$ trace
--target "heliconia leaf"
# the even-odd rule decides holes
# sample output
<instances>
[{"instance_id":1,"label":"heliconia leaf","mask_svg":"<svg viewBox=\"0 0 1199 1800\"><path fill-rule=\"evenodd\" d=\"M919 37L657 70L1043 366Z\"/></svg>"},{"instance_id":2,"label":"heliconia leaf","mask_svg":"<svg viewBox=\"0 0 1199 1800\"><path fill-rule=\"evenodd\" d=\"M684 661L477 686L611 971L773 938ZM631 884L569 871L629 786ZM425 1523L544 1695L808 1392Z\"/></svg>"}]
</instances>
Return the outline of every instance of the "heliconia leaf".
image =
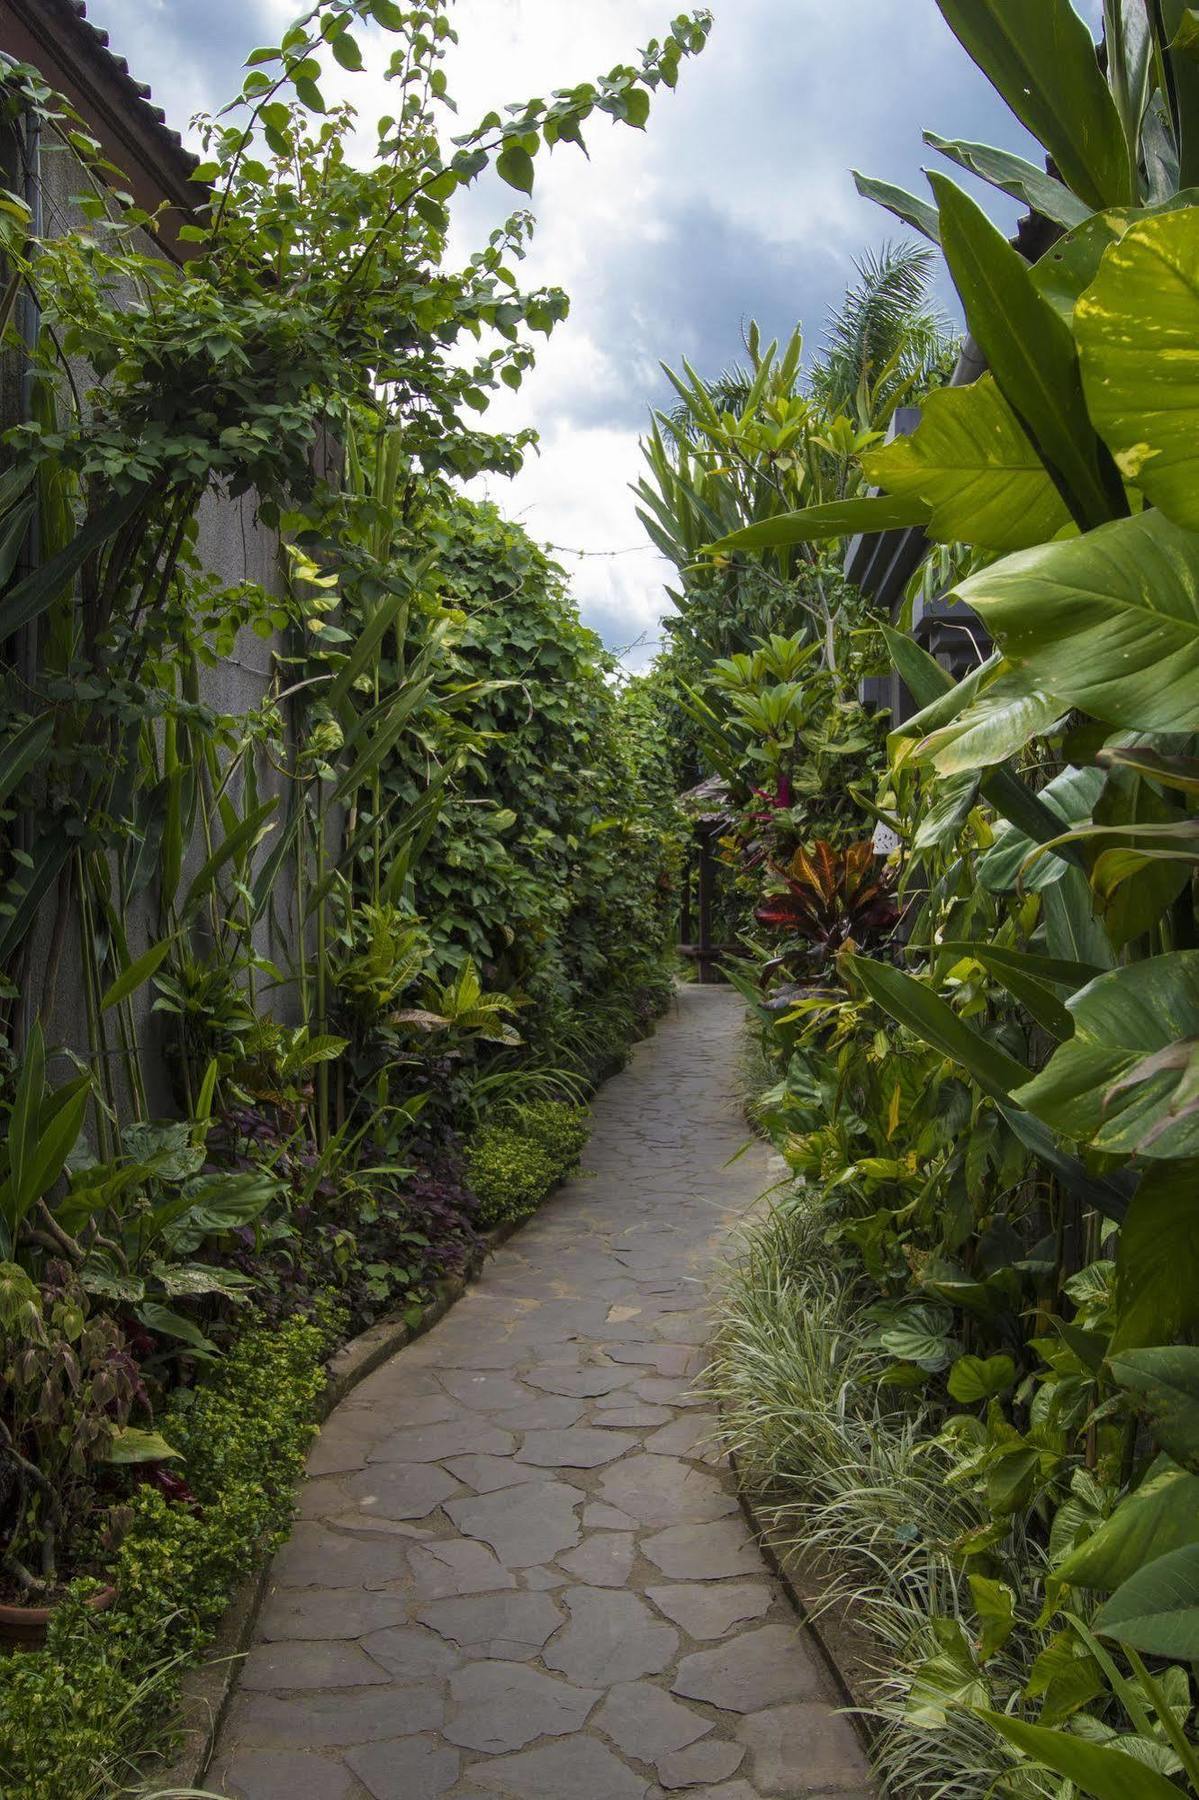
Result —
<instances>
[{"instance_id":1,"label":"heliconia leaf","mask_svg":"<svg viewBox=\"0 0 1199 1800\"><path fill-rule=\"evenodd\" d=\"M858 193L864 198L879 205L936 245L940 245L940 223L936 208L928 202L886 181L866 176L854 169L853 176Z\"/></svg>"},{"instance_id":2,"label":"heliconia leaf","mask_svg":"<svg viewBox=\"0 0 1199 1800\"><path fill-rule=\"evenodd\" d=\"M869 534L924 525L929 519L930 509L923 501L909 497L867 496L779 515L735 532L708 547L711 552L748 551L794 546L799 544L847 537L858 533Z\"/></svg>"},{"instance_id":3,"label":"heliconia leaf","mask_svg":"<svg viewBox=\"0 0 1199 1800\"><path fill-rule=\"evenodd\" d=\"M1048 151L1068 188L1091 209L1128 205L1134 201L1132 165L1119 114L1099 65L1089 28L1069 0L938 0L940 11L959 40L1014 113Z\"/></svg>"},{"instance_id":4,"label":"heliconia leaf","mask_svg":"<svg viewBox=\"0 0 1199 1800\"><path fill-rule=\"evenodd\" d=\"M1069 229L1081 224L1092 216L1092 208L1082 201L1062 182L1047 174L1044 169L1011 152L980 143L947 140L930 131L924 131L923 138L925 143L963 168L1025 204L1044 217Z\"/></svg>"},{"instance_id":5,"label":"heliconia leaf","mask_svg":"<svg viewBox=\"0 0 1199 1800\"><path fill-rule=\"evenodd\" d=\"M1007 557L957 586L957 596L977 611L1012 663L1044 690L1108 723L1138 731L1191 732L1199 728L1199 534L1175 526L1159 511L1148 511L1087 533Z\"/></svg>"},{"instance_id":6,"label":"heliconia leaf","mask_svg":"<svg viewBox=\"0 0 1199 1800\"><path fill-rule=\"evenodd\" d=\"M1128 512L1125 494L1109 455L1098 438L1087 411L1073 337L1067 324L1037 291L1028 265L970 196L946 177L935 173L929 176L940 209L943 248L970 327L1003 395L1042 458L1078 526L1085 531Z\"/></svg>"},{"instance_id":7,"label":"heliconia leaf","mask_svg":"<svg viewBox=\"0 0 1199 1800\"><path fill-rule=\"evenodd\" d=\"M1028 1071L998 1046L989 1042L967 1025L929 985L888 964L858 955L849 955L842 960L870 997L885 1011L952 1060L963 1065L986 1092L1005 1099L1026 1081Z\"/></svg>"}]
</instances>

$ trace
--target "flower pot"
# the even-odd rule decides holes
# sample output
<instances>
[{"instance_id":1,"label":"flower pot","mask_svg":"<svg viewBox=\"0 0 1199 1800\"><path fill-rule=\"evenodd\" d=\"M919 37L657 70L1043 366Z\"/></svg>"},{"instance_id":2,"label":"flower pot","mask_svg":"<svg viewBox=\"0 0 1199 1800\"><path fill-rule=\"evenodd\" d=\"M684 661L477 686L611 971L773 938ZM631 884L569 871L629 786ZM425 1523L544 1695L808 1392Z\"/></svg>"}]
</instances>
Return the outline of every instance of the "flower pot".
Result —
<instances>
[{"instance_id":1,"label":"flower pot","mask_svg":"<svg viewBox=\"0 0 1199 1800\"><path fill-rule=\"evenodd\" d=\"M44 1645L49 1624L55 1610L55 1606L23 1606L0 1603L0 1643L19 1649L36 1650ZM117 1596L116 1587L106 1585L87 1597L85 1603L88 1610L99 1613L111 1607Z\"/></svg>"}]
</instances>

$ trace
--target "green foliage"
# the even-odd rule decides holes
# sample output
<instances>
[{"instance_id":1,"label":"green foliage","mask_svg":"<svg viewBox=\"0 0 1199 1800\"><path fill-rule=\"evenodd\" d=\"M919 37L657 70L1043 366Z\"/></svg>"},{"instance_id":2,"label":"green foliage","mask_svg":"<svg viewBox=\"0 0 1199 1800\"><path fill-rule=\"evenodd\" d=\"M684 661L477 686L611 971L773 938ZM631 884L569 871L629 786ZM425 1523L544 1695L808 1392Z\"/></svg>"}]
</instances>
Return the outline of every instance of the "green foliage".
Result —
<instances>
[{"instance_id":1,"label":"green foliage","mask_svg":"<svg viewBox=\"0 0 1199 1800\"><path fill-rule=\"evenodd\" d=\"M1194 1476L1199 1432L1194 1335L1196 828L1191 780L1198 728L1190 366L1194 329L1196 87L1180 8L1105 3L1103 57L1069 1L940 0L947 21L1047 154L1051 175L985 147L928 140L952 162L1027 200L1063 229L1035 264L1025 256L1040 227L1011 245L959 186L934 174L935 210L888 189L878 195L941 244L988 375L932 397L912 438L859 450L847 493L867 479L885 491L840 517L843 530L914 520L938 541L911 592L969 603L996 639L997 651L957 685L896 631L886 642L920 712L890 735L888 766L864 810L892 826L905 948L840 956L835 986L754 996L779 1081L761 1108L793 1170L820 1183L819 1230L835 1251L836 1309L858 1347L890 1358L821 1401L863 1415L872 1383L899 1394L881 1446L858 1454L858 1475L885 1517L923 1455L976 1514L957 1532L914 1512L928 1570L902 1590L878 1567L861 1577L891 1662L882 1761L903 1793L1131 1794L1199 1793L1199 1749L1194 1742ZM750 529L714 537L706 557L820 555L837 518L814 492L808 513L768 506ZM825 1518L833 1477L794 1435L771 1474L798 1489L804 1523ZM749 1325L737 1352L763 1370L772 1341L742 1284L736 1304ZM753 1438L775 1439L728 1358L723 1377ZM842 1540L859 1573L878 1547L853 1514Z\"/></svg>"},{"instance_id":2,"label":"green foliage","mask_svg":"<svg viewBox=\"0 0 1199 1800\"><path fill-rule=\"evenodd\" d=\"M480 1223L487 1229L528 1217L575 1169L590 1130L588 1109L555 1101L523 1103L507 1109L478 1132L468 1146L466 1164L468 1179L478 1198Z\"/></svg>"},{"instance_id":3,"label":"green foliage","mask_svg":"<svg viewBox=\"0 0 1199 1800\"><path fill-rule=\"evenodd\" d=\"M291 1524L292 1490L311 1436L313 1407L324 1381L323 1358L337 1320L329 1313L321 1324L294 1320L277 1329L252 1331L202 1385L179 1395L162 1423L179 1449L195 1506L169 1501L152 1486L135 1487L123 1509L124 1538L112 1573L119 1597L111 1612L89 1614L79 1602L57 1610L46 1649L12 1658L0 1688L0 1772L5 1790L29 1800L91 1800L126 1782L132 1757L168 1715L177 1697L180 1668L208 1642L233 1590L284 1537Z\"/></svg>"}]
</instances>

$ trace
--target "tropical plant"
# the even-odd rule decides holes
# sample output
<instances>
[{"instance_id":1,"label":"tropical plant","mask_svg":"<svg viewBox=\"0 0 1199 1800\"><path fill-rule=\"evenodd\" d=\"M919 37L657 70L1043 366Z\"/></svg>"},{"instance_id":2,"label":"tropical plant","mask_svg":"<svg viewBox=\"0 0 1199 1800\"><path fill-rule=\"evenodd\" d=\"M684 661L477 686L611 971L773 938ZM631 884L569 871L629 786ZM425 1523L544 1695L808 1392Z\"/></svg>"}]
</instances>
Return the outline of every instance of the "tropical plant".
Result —
<instances>
[{"instance_id":1,"label":"tropical plant","mask_svg":"<svg viewBox=\"0 0 1199 1800\"><path fill-rule=\"evenodd\" d=\"M876 803L897 835L911 920L908 969L856 953L840 958L849 992L874 1003L862 1024L895 1042L917 1037L952 1068L968 1099L964 1163L951 1156L922 1190L895 1260L895 1216L857 1234L886 1309L874 1326L897 1359L893 1381L946 1381L941 1442L951 1452L951 1483L971 1490L983 1514L977 1529L944 1548L971 1581L952 1593L918 1668L903 1651L909 1703L883 1760L895 1768L913 1735L935 1730L941 1751L912 1747L929 1789L1042 1791L1053 1781L1099 1797L1197 1792L1189 1665L1199 1645L1185 1619L1193 1549L1189 1291L1194 1265L1195 821L1190 817L1199 711L1199 620L1193 602L1196 525L1178 360L1193 333L1196 213L1189 187L1199 126L1185 7L1105 4L1104 58L1069 0L1012 6L993 0L939 0L946 21L1047 154L1046 168L984 146L929 140L947 158L1032 206L1041 223L1012 246L960 186L934 173L932 206L878 182L861 185L941 245L988 373L972 385L931 392L916 432L860 455L860 481L882 492L766 518L716 543L713 561L828 542L829 535L917 526L950 553L935 563L999 646L958 686L908 640L887 640L919 713L891 737L891 766ZM980 1757L977 1719L1000 1735Z\"/></svg>"}]
</instances>

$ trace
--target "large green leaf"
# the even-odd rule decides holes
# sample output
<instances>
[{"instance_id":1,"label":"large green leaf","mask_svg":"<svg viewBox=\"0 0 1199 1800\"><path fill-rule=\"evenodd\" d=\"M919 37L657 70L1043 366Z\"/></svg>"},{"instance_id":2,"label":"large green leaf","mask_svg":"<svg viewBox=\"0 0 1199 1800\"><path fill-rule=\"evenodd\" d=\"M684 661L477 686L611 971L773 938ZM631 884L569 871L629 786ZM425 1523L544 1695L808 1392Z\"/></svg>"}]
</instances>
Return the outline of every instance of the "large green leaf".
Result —
<instances>
[{"instance_id":1,"label":"large green leaf","mask_svg":"<svg viewBox=\"0 0 1199 1800\"><path fill-rule=\"evenodd\" d=\"M1154 1437L1175 1461L1199 1474L1199 1347L1175 1345L1124 1351L1110 1356L1110 1369L1115 1381L1132 1393L1150 1421Z\"/></svg>"},{"instance_id":2,"label":"large green leaf","mask_svg":"<svg viewBox=\"0 0 1199 1800\"><path fill-rule=\"evenodd\" d=\"M926 711L940 700L948 701L948 717L955 717L959 709L952 703L955 681L930 654L907 635L884 625L882 631L892 661L917 705ZM1058 834L1054 814L1042 805L1039 795L1009 769L993 769L984 777L980 790L984 798L1007 820L1029 835L1032 841L1043 842ZM973 672L961 686L982 675L982 670Z\"/></svg>"},{"instance_id":3,"label":"large green leaf","mask_svg":"<svg viewBox=\"0 0 1199 1800\"><path fill-rule=\"evenodd\" d=\"M1199 218L1194 207L1138 221L1105 252L1096 280L1075 305L1074 324L1090 413L1125 478L1141 487L1149 500L1177 524L1199 529Z\"/></svg>"},{"instance_id":4,"label":"large green leaf","mask_svg":"<svg viewBox=\"0 0 1199 1800\"><path fill-rule=\"evenodd\" d=\"M1199 190L1187 189L1150 206L1113 208L1093 215L1058 239L1033 267L1032 280L1037 290L1068 323L1073 323L1077 302L1095 280L1107 251L1133 226L1148 218L1193 207L1199 202Z\"/></svg>"},{"instance_id":5,"label":"large green leaf","mask_svg":"<svg viewBox=\"0 0 1199 1800\"><path fill-rule=\"evenodd\" d=\"M970 327L1004 396L1034 444L1079 526L1087 530L1127 511L1122 487L1106 450L1097 437L1087 411L1073 336L1064 321L1036 290L1028 264L962 189L942 175L929 176L940 208L943 248Z\"/></svg>"},{"instance_id":6,"label":"large green leaf","mask_svg":"<svg viewBox=\"0 0 1199 1800\"><path fill-rule=\"evenodd\" d=\"M1042 857L1025 871L1025 864L1040 842L1053 841L1043 838L1036 841L1009 824L998 832L994 843L977 865L981 884L991 892L1013 892L1021 885L1029 891L1039 892L1063 879L1078 853L1068 858L1066 846ZM1105 782L1101 770L1069 767L1040 791L1039 798L1044 809L1068 828L1091 817Z\"/></svg>"},{"instance_id":7,"label":"large green leaf","mask_svg":"<svg viewBox=\"0 0 1199 1800\"><path fill-rule=\"evenodd\" d=\"M1053 695L1041 691L1022 674L1006 672L984 688L964 712L948 724L931 733L919 744L916 755L934 762L940 774L947 777L1000 765L1022 752L1032 739L1049 733L1064 713L1062 703Z\"/></svg>"},{"instance_id":8,"label":"large green leaf","mask_svg":"<svg viewBox=\"0 0 1199 1800\"><path fill-rule=\"evenodd\" d=\"M1143 1177L1120 1234L1117 1255L1117 1324L1111 1348L1115 1352L1173 1341L1199 1324L1199 1160L1155 1165Z\"/></svg>"},{"instance_id":9,"label":"large green leaf","mask_svg":"<svg viewBox=\"0 0 1199 1800\"><path fill-rule=\"evenodd\" d=\"M1055 1052L1046 1068L1012 1097L1064 1135L1111 1154L1134 1154L1165 1159L1199 1155L1199 1115L1182 1113L1175 1117L1172 1110L1186 1073L1186 1062L1162 1061L1157 1054L1199 1035L1199 950L1167 953L1103 974L1067 1002L1075 1020L1075 1035Z\"/></svg>"},{"instance_id":10,"label":"large green leaf","mask_svg":"<svg viewBox=\"0 0 1199 1800\"><path fill-rule=\"evenodd\" d=\"M1092 209L1044 169L1011 152L979 143L947 140L930 131L924 131L924 142L961 167L1028 206L1044 217L1068 229L1078 226L1092 216Z\"/></svg>"},{"instance_id":11,"label":"large green leaf","mask_svg":"<svg viewBox=\"0 0 1199 1800\"><path fill-rule=\"evenodd\" d=\"M931 508L928 535L945 542L961 542L1004 553L1045 542L1071 523L1070 514L1043 463L990 373L971 385L935 389L923 402L921 423L917 430L863 456L861 465L868 479L892 495L916 498Z\"/></svg>"},{"instance_id":12,"label":"large green leaf","mask_svg":"<svg viewBox=\"0 0 1199 1800\"><path fill-rule=\"evenodd\" d=\"M957 595L979 613L1012 662L1026 672L1030 684L1115 725L1143 731L1189 732L1199 728L1199 535L1178 528L1157 511L1151 511L1103 526L1085 535L1012 555L959 585Z\"/></svg>"},{"instance_id":13,"label":"large green leaf","mask_svg":"<svg viewBox=\"0 0 1199 1800\"><path fill-rule=\"evenodd\" d=\"M708 547L715 552L752 551L848 537L857 533L871 534L924 525L929 518L929 508L921 501L909 497L865 496L778 515L733 533Z\"/></svg>"},{"instance_id":14,"label":"large green leaf","mask_svg":"<svg viewBox=\"0 0 1199 1800\"><path fill-rule=\"evenodd\" d=\"M1194 1544L1157 1558L1130 1578L1099 1612L1094 1623L1096 1631L1138 1651L1187 1663L1199 1659L1199 1547Z\"/></svg>"},{"instance_id":15,"label":"large green leaf","mask_svg":"<svg viewBox=\"0 0 1199 1800\"><path fill-rule=\"evenodd\" d=\"M948 25L1015 114L1049 152L1064 181L1090 208L1131 204L1135 198L1129 154L1117 108L1101 71L1090 31L1069 0L937 0Z\"/></svg>"},{"instance_id":16,"label":"large green leaf","mask_svg":"<svg viewBox=\"0 0 1199 1800\"><path fill-rule=\"evenodd\" d=\"M980 1714L1001 1735L1032 1760L1071 1781L1085 1794L1097 1800L1179 1800L1179 1789L1172 1781L1119 1749L1090 1743L1070 1733L1035 1725L1002 1714L980 1709Z\"/></svg>"},{"instance_id":17,"label":"large green leaf","mask_svg":"<svg viewBox=\"0 0 1199 1800\"><path fill-rule=\"evenodd\" d=\"M857 955L844 957L846 965L875 1003L953 1061L965 1066L984 1091L1005 1099L1026 1079L1027 1071L1003 1050L986 1040L965 1023L929 985L886 963Z\"/></svg>"},{"instance_id":18,"label":"large green leaf","mask_svg":"<svg viewBox=\"0 0 1199 1800\"><path fill-rule=\"evenodd\" d=\"M1199 1478L1161 1456L1136 1490L1123 1499L1114 1512L1054 1570L1054 1582L1111 1593L1156 1558L1199 1541Z\"/></svg>"}]
</instances>

